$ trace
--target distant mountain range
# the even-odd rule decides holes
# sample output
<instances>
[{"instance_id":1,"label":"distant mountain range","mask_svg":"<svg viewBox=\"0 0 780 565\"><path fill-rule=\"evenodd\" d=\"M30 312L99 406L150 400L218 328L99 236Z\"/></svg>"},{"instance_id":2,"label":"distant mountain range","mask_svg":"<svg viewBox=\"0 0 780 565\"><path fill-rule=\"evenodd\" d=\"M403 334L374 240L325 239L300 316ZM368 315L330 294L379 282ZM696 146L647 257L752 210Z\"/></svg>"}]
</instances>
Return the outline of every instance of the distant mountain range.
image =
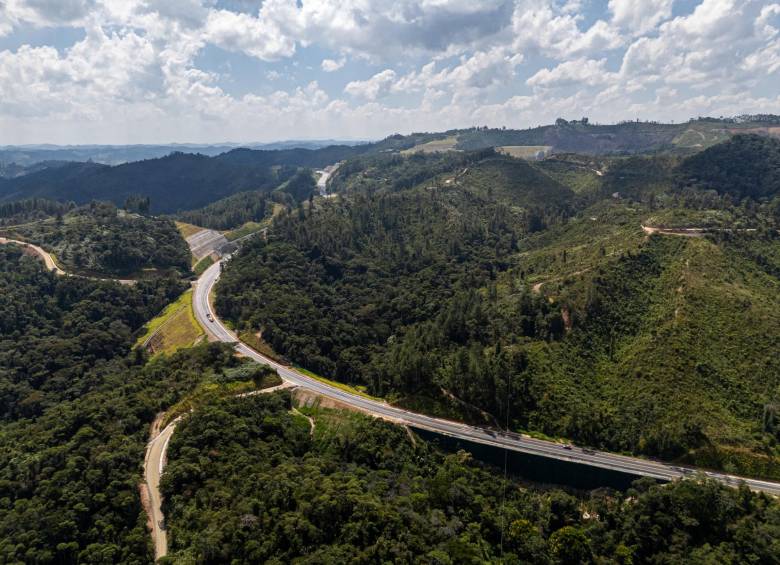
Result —
<instances>
[{"instance_id":1,"label":"distant mountain range","mask_svg":"<svg viewBox=\"0 0 780 565\"><path fill-rule=\"evenodd\" d=\"M130 145L59 145L47 144L12 146L0 146L0 176L7 176L2 170L12 164L25 167L44 161L91 161L102 164L115 165L136 161L163 157L175 152L215 156L239 147L252 149L277 150L301 148L306 149L315 149L335 145L359 145L366 141L324 139L326 140L291 140L263 143L171 144L156 145L152 144Z\"/></svg>"},{"instance_id":2,"label":"distant mountain range","mask_svg":"<svg viewBox=\"0 0 780 565\"><path fill-rule=\"evenodd\" d=\"M0 149L0 202L36 197L83 203L93 200L109 200L121 206L129 196L150 197L152 213L167 213L196 209L238 192L252 190L271 191L292 176L298 168L319 168L361 155L395 153L404 154L478 150L494 147L513 155L528 156L574 153L589 155L619 155L659 153L682 156L691 155L742 134L759 134L766 137L780 136L780 116L762 115L736 118L701 118L682 123L630 122L608 125L592 124L585 118L573 121L559 119L553 124L522 130L480 127L434 133L395 134L377 142L293 141L237 148L229 144L203 145L74 146L62 147L44 145Z\"/></svg>"},{"instance_id":3,"label":"distant mountain range","mask_svg":"<svg viewBox=\"0 0 780 565\"><path fill-rule=\"evenodd\" d=\"M198 208L240 191L253 190L270 191L292 176L299 167L318 168L358 154L369 146L341 146L313 149L256 150L248 149L234 149L216 156L176 152L161 158L144 160L113 166L90 162L59 162L43 169L10 179L0 179L0 201L10 201L36 197L64 201L73 201L80 204L95 200L109 200L121 206L129 196L138 195L151 198L151 212L166 213Z\"/></svg>"}]
</instances>

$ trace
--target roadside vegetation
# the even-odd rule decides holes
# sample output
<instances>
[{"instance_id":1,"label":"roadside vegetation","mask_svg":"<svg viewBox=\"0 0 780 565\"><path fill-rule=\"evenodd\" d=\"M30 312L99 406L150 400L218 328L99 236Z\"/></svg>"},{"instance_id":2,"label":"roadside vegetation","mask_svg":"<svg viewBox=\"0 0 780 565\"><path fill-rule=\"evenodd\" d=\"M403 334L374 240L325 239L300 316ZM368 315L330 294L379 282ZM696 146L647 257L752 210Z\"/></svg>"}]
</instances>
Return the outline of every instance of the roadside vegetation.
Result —
<instances>
[{"instance_id":1,"label":"roadside vegetation","mask_svg":"<svg viewBox=\"0 0 780 565\"><path fill-rule=\"evenodd\" d=\"M472 460L467 453L444 454L400 427L357 414L316 407L299 409L316 422L313 436L309 422L294 413L289 392L225 399L200 408L179 425L169 445L169 463L162 484L171 550L165 562L330 563L539 563L572 564L601 563L773 562L780 533L780 508L769 497L699 479L663 486L644 479L624 494L604 489L574 496L557 489L541 490L508 480Z\"/></svg>"},{"instance_id":2,"label":"roadside vegetation","mask_svg":"<svg viewBox=\"0 0 780 565\"><path fill-rule=\"evenodd\" d=\"M343 198L277 217L266 241L253 241L229 264L217 287L216 308L244 334L261 332L266 346L305 368L413 409L480 422L509 422L512 428L571 438L584 445L689 462L736 472L780 478L780 436L774 423L780 385L778 359L768 354L780 333L778 266L780 199L776 191L747 201L689 181L695 162L724 158L723 150L742 155L742 140L736 139L686 160L670 156L594 158L559 157L536 164L500 156L492 152L363 157L343 164L332 183ZM647 236L641 225L695 220L720 217L723 225L756 226L757 232L715 231L705 237ZM756 152L754 167L761 171L774 152Z\"/></svg>"},{"instance_id":3,"label":"roadside vegetation","mask_svg":"<svg viewBox=\"0 0 780 565\"><path fill-rule=\"evenodd\" d=\"M237 397L283 384L282 380L274 369L245 359L240 365L207 376L199 383L197 387L171 407L166 410L165 417L160 426L161 429L178 417L197 411L208 404L223 399Z\"/></svg>"},{"instance_id":4,"label":"roadside vegetation","mask_svg":"<svg viewBox=\"0 0 780 565\"><path fill-rule=\"evenodd\" d=\"M148 322L145 326L146 331L136 340L136 346L143 346L153 355L161 353L169 354L179 349L189 347L199 341L206 334L194 316L192 301L193 291L189 288L175 301L167 305L165 309L156 317Z\"/></svg>"},{"instance_id":5,"label":"roadside vegetation","mask_svg":"<svg viewBox=\"0 0 780 565\"><path fill-rule=\"evenodd\" d=\"M86 206L73 208L64 214L60 213L43 221L11 228L0 232L11 237L38 245L53 254L62 268L69 272L99 277L117 277L142 278L164 271L173 270L181 274L189 272L189 251L177 228L170 220L145 216L116 208L113 204L102 202L93 202Z\"/></svg>"},{"instance_id":6,"label":"roadside vegetation","mask_svg":"<svg viewBox=\"0 0 780 565\"><path fill-rule=\"evenodd\" d=\"M196 263L192 269L195 275L199 277L201 275L212 265L214 264L214 260L212 255L208 255Z\"/></svg>"}]
</instances>

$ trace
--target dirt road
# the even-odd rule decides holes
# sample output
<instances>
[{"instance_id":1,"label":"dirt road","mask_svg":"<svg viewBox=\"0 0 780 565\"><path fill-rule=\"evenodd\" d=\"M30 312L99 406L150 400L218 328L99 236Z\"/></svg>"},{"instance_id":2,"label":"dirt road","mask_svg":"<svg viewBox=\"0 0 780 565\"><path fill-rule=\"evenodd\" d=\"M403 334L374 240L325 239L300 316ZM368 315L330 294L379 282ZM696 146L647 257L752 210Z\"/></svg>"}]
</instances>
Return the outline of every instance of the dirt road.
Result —
<instances>
[{"instance_id":1,"label":"dirt road","mask_svg":"<svg viewBox=\"0 0 780 565\"><path fill-rule=\"evenodd\" d=\"M40 257L44 262L47 269L54 272L59 275L64 275L67 273L58 267L50 254L38 246L33 244L17 240L9 239L4 237L0 237L0 244L6 244L13 243L30 250Z\"/></svg>"}]
</instances>

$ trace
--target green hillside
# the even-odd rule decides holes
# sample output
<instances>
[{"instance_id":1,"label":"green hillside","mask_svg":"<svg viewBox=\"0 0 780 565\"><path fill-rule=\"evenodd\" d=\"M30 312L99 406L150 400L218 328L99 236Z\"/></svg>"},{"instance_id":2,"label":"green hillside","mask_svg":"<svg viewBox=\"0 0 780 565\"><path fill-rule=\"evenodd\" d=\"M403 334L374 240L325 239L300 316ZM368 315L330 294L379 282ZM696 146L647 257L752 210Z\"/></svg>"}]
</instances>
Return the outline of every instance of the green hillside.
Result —
<instances>
[{"instance_id":1,"label":"green hillside","mask_svg":"<svg viewBox=\"0 0 780 565\"><path fill-rule=\"evenodd\" d=\"M336 183L343 197L338 201L318 201L312 211L277 218L268 241L255 241L232 262L218 285L216 304L219 312L245 331L258 332L275 351L324 376L368 387L369 392L424 411L489 423L510 419L513 428L535 430L603 448L683 460L760 475L780 476L775 415L780 383L778 360L769 355L780 334L777 258L780 247L770 203L736 207L728 200L690 186L681 192L674 182L679 160L667 157L612 157L593 162L574 157L536 164L488 153L465 153L375 159L347 166ZM713 232L706 237L648 236L641 227L663 219L695 221L719 216L732 226L762 226L758 231Z\"/></svg>"},{"instance_id":2,"label":"green hillside","mask_svg":"<svg viewBox=\"0 0 780 565\"><path fill-rule=\"evenodd\" d=\"M45 217L35 222L29 222L4 229L0 226L0 234L38 245L53 254L60 267L67 272L103 277L142 276L153 271L163 271L176 270L180 273L189 273L190 251L171 220L130 213L107 202L93 202L88 205L67 210L58 210L56 215Z\"/></svg>"},{"instance_id":3,"label":"green hillside","mask_svg":"<svg viewBox=\"0 0 780 565\"><path fill-rule=\"evenodd\" d=\"M738 200L747 197L756 199L771 198L780 194L780 140L758 135L739 135L726 142L712 147L685 160L679 168L680 182L700 188L714 190L721 194L726 194Z\"/></svg>"},{"instance_id":4,"label":"green hillside","mask_svg":"<svg viewBox=\"0 0 780 565\"><path fill-rule=\"evenodd\" d=\"M576 496L556 489L539 489L510 480L477 463L465 452L445 454L402 428L363 415L318 407L295 408L287 392L210 403L181 423L170 443L170 466L163 483L172 562L321 563L615 563L772 562L779 528L777 505L765 497L699 480L661 486L642 480L626 493L602 490Z\"/></svg>"}]
</instances>

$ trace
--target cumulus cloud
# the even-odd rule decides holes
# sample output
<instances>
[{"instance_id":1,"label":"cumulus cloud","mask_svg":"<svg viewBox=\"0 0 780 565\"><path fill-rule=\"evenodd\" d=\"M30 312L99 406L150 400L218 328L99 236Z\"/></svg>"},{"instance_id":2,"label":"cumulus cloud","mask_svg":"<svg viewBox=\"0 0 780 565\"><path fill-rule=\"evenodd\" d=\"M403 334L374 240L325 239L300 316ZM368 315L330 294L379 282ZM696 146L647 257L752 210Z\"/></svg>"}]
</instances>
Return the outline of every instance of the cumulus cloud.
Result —
<instances>
[{"instance_id":1,"label":"cumulus cloud","mask_svg":"<svg viewBox=\"0 0 780 565\"><path fill-rule=\"evenodd\" d=\"M86 119L99 119L108 103L131 103L138 100L148 100L159 94L163 86L162 74L155 67L156 54L150 43L133 32L106 35L101 29L91 30L87 37L62 53L51 47L36 47L24 46L14 53L7 51L0 52L0 89L3 93L2 113L16 115L38 115L44 107L48 113L80 115Z\"/></svg>"},{"instance_id":2,"label":"cumulus cloud","mask_svg":"<svg viewBox=\"0 0 780 565\"><path fill-rule=\"evenodd\" d=\"M251 140L311 135L374 137L392 132L489 124L525 127L564 117L588 116L603 121L632 118L679 119L706 113L780 112L780 98L754 94L780 91L780 3L763 0L698 0L675 18L670 0L609 0L608 4L581 0L295 0L0 0L0 36L10 37L15 48L0 52L0 141L17 142L21 131L28 141L110 141L120 130L129 136L125 141L238 139ZM208 45L250 57L243 69L254 67L262 85L258 92L234 91L235 80L214 59L217 49L200 58ZM85 36L66 48L25 45L15 31L48 27L53 34L62 26L83 30ZM300 85L278 91L271 85L283 75ZM307 67L319 59L319 68Z\"/></svg>"},{"instance_id":3,"label":"cumulus cloud","mask_svg":"<svg viewBox=\"0 0 780 565\"><path fill-rule=\"evenodd\" d=\"M644 83L661 82L675 84L689 84L695 88L710 87L718 83L730 86L738 86L745 81L755 81L758 77L749 71L757 69L752 63L761 51L771 47L765 35L765 28L759 25L763 11L763 3L755 0L704 0L691 14L675 18L661 25L656 37L641 37L631 44L624 55L621 73Z\"/></svg>"},{"instance_id":4,"label":"cumulus cloud","mask_svg":"<svg viewBox=\"0 0 780 565\"><path fill-rule=\"evenodd\" d=\"M352 96L357 97L364 98L372 101L389 93L396 79L396 74L394 70L390 69L386 69L374 75L369 79L361 81L353 81L347 84L344 91Z\"/></svg>"},{"instance_id":5,"label":"cumulus cloud","mask_svg":"<svg viewBox=\"0 0 780 565\"><path fill-rule=\"evenodd\" d=\"M634 34L642 34L651 31L663 21L668 19L672 14L673 0L609 0L608 8L612 13L612 20L616 25L629 31Z\"/></svg>"},{"instance_id":6,"label":"cumulus cloud","mask_svg":"<svg viewBox=\"0 0 780 565\"><path fill-rule=\"evenodd\" d=\"M323 71L328 72L334 72L344 67L347 60L343 57L338 60L330 59L324 59L321 63L321 67Z\"/></svg>"},{"instance_id":7,"label":"cumulus cloud","mask_svg":"<svg viewBox=\"0 0 780 565\"><path fill-rule=\"evenodd\" d=\"M214 10L209 13L202 38L206 41L228 50L239 51L262 60L271 61L290 56L294 54L296 46L295 40L283 32L273 21L227 10Z\"/></svg>"},{"instance_id":8,"label":"cumulus cloud","mask_svg":"<svg viewBox=\"0 0 780 565\"><path fill-rule=\"evenodd\" d=\"M606 68L606 59L595 60L580 58L562 63L551 69L541 69L526 81L529 86L547 88L565 87L574 85L589 86L597 86L611 83L617 77L616 73L609 72Z\"/></svg>"},{"instance_id":9,"label":"cumulus cloud","mask_svg":"<svg viewBox=\"0 0 780 565\"><path fill-rule=\"evenodd\" d=\"M515 34L515 46L518 50L531 49L537 50L544 55L557 58L564 58L619 48L624 43L619 31L603 20L598 20L585 30L580 29L579 22L581 18L577 15L558 7L555 3L549 0L517 0L512 19L512 28Z\"/></svg>"}]
</instances>

